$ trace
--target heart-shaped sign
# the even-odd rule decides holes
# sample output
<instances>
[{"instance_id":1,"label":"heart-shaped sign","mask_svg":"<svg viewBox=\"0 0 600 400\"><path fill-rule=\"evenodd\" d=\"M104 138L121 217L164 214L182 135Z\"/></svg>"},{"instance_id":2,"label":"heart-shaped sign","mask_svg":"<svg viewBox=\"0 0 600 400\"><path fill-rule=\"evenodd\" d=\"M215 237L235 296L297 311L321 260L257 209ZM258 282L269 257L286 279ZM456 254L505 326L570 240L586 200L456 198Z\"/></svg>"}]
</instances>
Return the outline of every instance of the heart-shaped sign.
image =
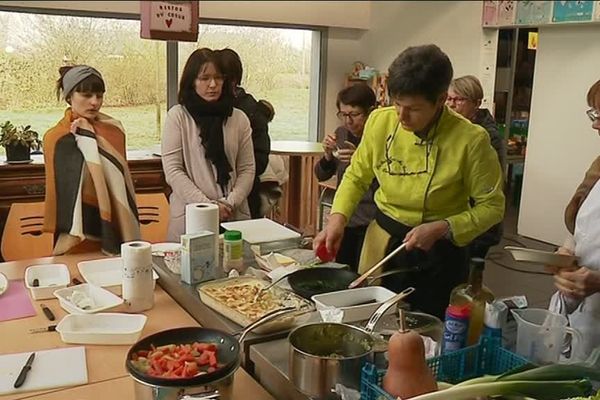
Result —
<instances>
[{"instance_id":1,"label":"heart-shaped sign","mask_svg":"<svg viewBox=\"0 0 600 400\"><path fill-rule=\"evenodd\" d=\"M171 25L173 20L171 19L173 18L165 20L167 27L169 27L169 29Z\"/></svg>"}]
</instances>

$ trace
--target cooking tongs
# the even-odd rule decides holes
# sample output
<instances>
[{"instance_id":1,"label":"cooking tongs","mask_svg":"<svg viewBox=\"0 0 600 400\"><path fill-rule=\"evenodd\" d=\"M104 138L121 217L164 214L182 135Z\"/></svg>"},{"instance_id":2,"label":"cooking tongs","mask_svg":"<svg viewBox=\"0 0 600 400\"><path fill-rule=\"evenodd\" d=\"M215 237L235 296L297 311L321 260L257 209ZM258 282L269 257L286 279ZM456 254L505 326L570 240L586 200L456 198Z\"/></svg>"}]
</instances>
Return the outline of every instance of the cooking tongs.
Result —
<instances>
[{"instance_id":1,"label":"cooking tongs","mask_svg":"<svg viewBox=\"0 0 600 400\"><path fill-rule=\"evenodd\" d=\"M386 256L362 275L349 284L348 289L352 289L360 285L365 280L394 256L398 253L405 248L406 244L405 242L398 247Z\"/></svg>"}]
</instances>

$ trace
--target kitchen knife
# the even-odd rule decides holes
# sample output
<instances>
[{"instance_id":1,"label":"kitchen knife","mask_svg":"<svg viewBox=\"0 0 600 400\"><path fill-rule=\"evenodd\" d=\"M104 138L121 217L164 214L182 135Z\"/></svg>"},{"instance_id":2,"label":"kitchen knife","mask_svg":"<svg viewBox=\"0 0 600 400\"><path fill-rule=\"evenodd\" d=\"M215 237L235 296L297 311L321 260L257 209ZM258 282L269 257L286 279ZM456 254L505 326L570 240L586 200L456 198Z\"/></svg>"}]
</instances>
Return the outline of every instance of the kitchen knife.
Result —
<instances>
[{"instance_id":1,"label":"kitchen knife","mask_svg":"<svg viewBox=\"0 0 600 400\"><path fill-rule=\"evenodd\" d=\"M27 361L21 370L15 382L14 383L14 388L18 388L22 386L24 383L26 379L28 373L31 369L32 368L32 364L35 358L35 353L32 353L27 360Z\"/></svg>"},{"instance_id":2,"label":"kitchen knife","mask_svg":"<svg viewBox=\"0 0 600 400\"><path fill-rule=\"evenodd\" d=\"M29 333L31 334L35 333L52 332L56 330L56 325L49 325L51 326L40 328L35 328L29 329Z\"/></svg>"}]
</instances>

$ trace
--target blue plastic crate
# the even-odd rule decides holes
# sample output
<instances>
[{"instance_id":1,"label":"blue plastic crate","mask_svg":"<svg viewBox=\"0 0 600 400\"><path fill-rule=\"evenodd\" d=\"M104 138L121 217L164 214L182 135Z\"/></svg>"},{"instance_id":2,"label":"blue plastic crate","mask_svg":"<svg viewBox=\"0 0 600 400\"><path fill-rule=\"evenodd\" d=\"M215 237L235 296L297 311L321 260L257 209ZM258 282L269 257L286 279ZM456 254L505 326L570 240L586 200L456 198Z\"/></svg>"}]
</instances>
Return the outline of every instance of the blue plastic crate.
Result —
<instances>
[{"instance_id":1,"label":"blue plastic crate","mask_svg":"<svg viewBox=\"0 0 600 400\"><path fill-rule=\"evenodd\" d=\"M495 375L503 373L528 363L526 359L503 348L499 339L483 337L478 345L472 346L426 360L427 364L435 375L437 380L454 384L467 380L485 375ZM386 370L376 370L374 365L368 364L362 369L361 380L361 400L396 400L381 388L381 383Z\"/></svg>"}]
</instances>

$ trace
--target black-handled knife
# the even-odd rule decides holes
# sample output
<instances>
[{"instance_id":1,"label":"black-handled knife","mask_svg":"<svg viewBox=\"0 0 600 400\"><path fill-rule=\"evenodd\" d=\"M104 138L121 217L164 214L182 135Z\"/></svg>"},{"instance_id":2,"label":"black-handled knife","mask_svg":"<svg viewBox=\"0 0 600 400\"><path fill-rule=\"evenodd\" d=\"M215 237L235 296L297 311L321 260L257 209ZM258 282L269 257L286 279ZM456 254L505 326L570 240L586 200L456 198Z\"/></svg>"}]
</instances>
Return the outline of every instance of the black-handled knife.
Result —
<instances>
[{"instance_id":1,"label":"black-handled knife","mask_svg":"<svg viewBox=\"0 0 600 400\"><path fill-rule=\"evenodd\" d=\"M18 388L22 386L24 383L26 379L28 373L31 369L32 368L32 364L35 358L35 353L32 353L27 360L27 361L21 370L15 382L14 383L14 388Z\"/></svg>"}]
</instances>

